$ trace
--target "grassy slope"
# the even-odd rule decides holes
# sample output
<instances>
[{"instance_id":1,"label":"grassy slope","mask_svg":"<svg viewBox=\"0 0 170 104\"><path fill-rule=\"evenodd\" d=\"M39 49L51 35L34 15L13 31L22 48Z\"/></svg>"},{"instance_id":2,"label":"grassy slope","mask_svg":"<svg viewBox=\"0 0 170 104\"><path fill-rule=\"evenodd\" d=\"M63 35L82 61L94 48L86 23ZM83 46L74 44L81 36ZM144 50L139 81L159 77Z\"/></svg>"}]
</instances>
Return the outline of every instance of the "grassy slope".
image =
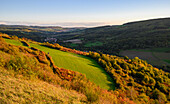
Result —
<instances>
[{"instance_id":1,"label":"grassy slope","mask_svg":"<svg viewBox=\"0 0 170 104\"><path fill-rule=\"evenodd\" d=\"M60 67L68 69L75 71L77 71L86 75L87 78L98 85L102 88L109 89L113 89L115 88L111 77L97 64L97 62L89 58L84 56L71 53L59 51L59 50L49 48L35 44L31 43L29 43L31 47L35 47L47 53L49 52L53 59L55 63L58 67ZM18 40L18 42L14 40L6 39L5 38L6 42L16 45L22 45Z\"/></svg>"},{"instance_id":2,"label":"grassy slope","mask_svg":"<svg viewBox=\"0 0 170 104\"><path fill-rule=\"evenodd\" d=\"M29 103L68 103L75 103L77 104L82 103L81 100L86 100L86 97L83 95L71 90L66 90L60 87L55 86L42 81L36 80L25 80L21 78L19 78L13 77L11 73L5 69L1 67L0 68L0 103L8 104Z\"/></svg>"}]
</instances>

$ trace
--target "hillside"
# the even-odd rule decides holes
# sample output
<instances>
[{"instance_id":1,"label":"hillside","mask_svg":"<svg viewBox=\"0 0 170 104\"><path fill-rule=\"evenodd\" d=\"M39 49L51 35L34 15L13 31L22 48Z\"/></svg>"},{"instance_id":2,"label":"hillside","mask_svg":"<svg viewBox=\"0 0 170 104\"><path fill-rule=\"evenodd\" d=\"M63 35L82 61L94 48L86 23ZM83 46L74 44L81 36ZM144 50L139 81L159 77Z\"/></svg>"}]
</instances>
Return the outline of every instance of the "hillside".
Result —
<instances>
[{"instance_id":1,"label":"hillside","mask_svg":"<svg viewBox=\"0 0 170 104\"><path fill-rule=\"evenodd\" d=\"M120 98L115 98L115 94L106 90L100 88L95 84L89 81L86 76L80 73L66 69L57 67L50 56L44 52L39 50L35 48L29 48L21 46L17 46L6 43L4 39L0 36L0 76L1 74L0 81L0 103L7 103L11 104L16 103L68 103L75 103L73 104L82 103L89 103L96 102L100 103L105 102L111 103L116 102L121 102ZM111 96L106 98L109 94ZM98 98L103 99L102 101Z\"/></svg>"},{"instance_id":2,"label":"hillside","mask_svg":"<svg viewBox=\"0 0 170 104\"><path fill-rule=\"evenodd\" d=\"M51 69L47 59L45 57L42 52L38 51L34 51L29 49L18 46L15 46L8 44L1 38L0 45L0 97L0 103L6 103L10 104L17 103L68 103L77 103L81 102L81 99L85 99L83 100L86 101L86 97L82 94L80 94L75 91L65 89L60 87L61 86L56 85L57 83L61 83L62 79L55 75ZM41 57L41 61L35 57L36 53L39 53L38 57Z\"/></svg>"},{"instance_id":3,"label":"hillside","mask_svg":"<svg viewBox=\"0 0 170 104\"><path fill-rule=\"evenodd\" d=\"M5 40L1 37L0 51L1 49L1 67L9 72L11 76L17 78L21 78L25 80L33 80L31 81L39 80L44 81L50 84L61 86L65 89L69 89L75 90L82 93L82 98L75 91L75 96L78 96L77 99L71 101L79 102L79 98L84 100L80 100L81 103L86 103L93 102L101 104L104 103L110 104L117 103L148 103L152 104L157 103L169 103L170 81L170 74L152 66L145 61L140 59L136 56L134 59L130 59L127 57L121 57L105 54L94 52L83 52L63 47L57 44L41 43L36 42L15 37L10 37L6 35L2 37L8 38L10 39L5 39L9 42L15 43L17 46L11 45L5 42ZM103 67L106 72L114 79L113 82L115 83L116 89L110 91L99 88L95 84L88 80L85 76L80 73L73 71L61 68L55 65L51 57L46 53L34 47L30 48L25 47L18 45L22 43L15 42L20 40L23 44L22 45L29 46L33 44L40 45L57 50L63 51L68 53L72 53L86 56L95 60L99 65ZM2 70L1 72L6 73L6 72ZM3 97L5 102L6 97ZM52 99L47 97L46 99ZM65 101L69 101L66 98ZM7 93L5 96L9 94Z\"/></svg>"},{"instance_id":4,"label":"hillside","mask_svg":"<svg viewBox=\"0 0 170 104\"><path fill-rule=\"evenodd\" d=\"M166 57L166 54L170 55L170 53L168 50L170 47L170 18L162 18L160 19L153 19L149 20L132 22L126 23L122 25L112 26L105 26L92 28L88 28L83 31L78 35L69 38L69 40L71 39L73 40L78 39L82 42L77 43L75 42L62 43L62 45L73 48L85 51L92 51L103 52L103 53L130 57L130 58L139 57L142 59L146 60L151 64L159 68L170 71L170 64L169 62L170 58L163 58L162 59L162 55ZM132 56L134 52L130 51L127 52L126 50L130 50L132 49L137 49L138 51L142 49L145 50L150 50L150 56L144 56L145 53L142 51L140 51L141 54L137 54L137 52L136 52L136 56L132 57L130 56ZM162 50L161 52L157 53L155 53L156 48L157 49ZM153 57L152 59L148 58L144 58L147 57ZM153 55L152 53L156 54L157 55ZM154 58L156 60L151 60ZM121 53L119 52L123 52L123 54ZM158 54L158 59L157 57Z\"/></svg>"},{"instance_id":5,"label":"hillside","mask_svg":"<svg viewBox=\"0 0 170 104\"><path fill-rule=\"evenodd\" d=\"M82 43L78 49L87 50L101 51L102 52L112 54L121 50L134 49L148 48L165 47L169 47L170 35L170 18L164 18L160 19L157 19L142 21L126 23L126 24L115 26L106 26L93 28L89 28L85 29L79 36L76 37L82 40ZM93 44L97 42L100 42L100 44Z\"/></svg>"},{"instance_id":6,"label":"hillside","mask_svg":"<svg viewBox=\"0 0 170 104\"><path fill-rule=\"evenodd\" d=\"M29 47L34 47L41 50L42 52L43 50L46 54L49 53L49 55L53 58L55 65L61 68L69 69L75 71L77 71L86 75L87 78L98 85L102 88L109 89L115 89L115 84L114 86L113 80L104 70L101 66L99 66L97 62L87 57L80 55L75 54L73 53L63 52L59 50L52 49L47 47L32 43L27 43L31 46ZM22 46L24 46L20 41L8 39L5 39L5 41L11 44Z\"/></svg>"},{"instance_id":7,"label":"hillside","mask_svg":"<svg viewBox=\"0 0 170 104\"><path fill-rule=\"evenodd\" d=\"M25 103L73 103L77 104L80 103L84 103L82 102L87 100L86 99L85 95L79 93L73 90L67 90L61 87L53 85L43 81L39 80L24 80L22 76L19 76L15 77L12 75L10 75L14 73L12 73L2 67L0 67L0 92L0 103L3 104Z\"/></svg>"}]
</instances>

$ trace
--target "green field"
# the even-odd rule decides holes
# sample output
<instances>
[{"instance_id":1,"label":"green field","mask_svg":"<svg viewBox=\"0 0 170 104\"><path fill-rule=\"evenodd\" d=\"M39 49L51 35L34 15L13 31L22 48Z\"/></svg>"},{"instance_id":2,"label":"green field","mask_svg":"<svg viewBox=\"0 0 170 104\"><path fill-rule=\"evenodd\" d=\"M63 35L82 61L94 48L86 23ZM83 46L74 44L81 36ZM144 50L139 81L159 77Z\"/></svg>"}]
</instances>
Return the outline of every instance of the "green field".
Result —
<instances>
[{"instance_id":1,"label":"green field","mask_svg":"<svg viewBox=\"0 0 170 104\"><path fill-rule=\"evenodd\" d=\"M5 39L6 42L11 43L17 46L23 46L23 43L19 42L21 41L9 39Z\"/></svg>"},{"instance_id":2,"label":"green field","mask_svg":"<svg viewBox=\"0 0 170 104\"><path fill-rule=\"evenodd\" d=\"M165 62L170 63L170 60L164 60Z\"/></svg>"},{"instance_id":3,"label":"green field","mask_svg":"<svg viewBox=\"0 0 170 104\"><path fill-rule=\"evenodd\" d=\"M64 68L79 72L85 74L87 78L98 85L102 88L107 89L115 89L115 86L112 79L104 70L100 65L98 65L96 61L92 59L85 56L79 55L72 53L64 52L59 50L53 49L43 46L41 46L37 44L29 43L30 45L30 47L35 47L47 53L49 52L49 55L52 56L53 59L55 63L55 65L61 68ZM24 45L20 42L15 40L5 39L6 42L16 45Z\"/></svg>"},{"instance_id":4,"label":"green field","mask_svg":"<svg viewBox=\"0 0 170 104\"><path fill-rule=\"evenodd\" d=\"M104 45L102 44L104 43L98 41L93 43L91 42L89 42L84 45L86 47L87 47L100 46Z\"/></svg>"},{"instance_id":5,"label":"green field","mask_svg":"<svg viewBox=\"0 0 170 104\"><path fill-rule=\"evenodd\" d=\"M71 43L70 46L75 47L79 46L78 45L78 44Z\"/></svg>"}]
</instances>

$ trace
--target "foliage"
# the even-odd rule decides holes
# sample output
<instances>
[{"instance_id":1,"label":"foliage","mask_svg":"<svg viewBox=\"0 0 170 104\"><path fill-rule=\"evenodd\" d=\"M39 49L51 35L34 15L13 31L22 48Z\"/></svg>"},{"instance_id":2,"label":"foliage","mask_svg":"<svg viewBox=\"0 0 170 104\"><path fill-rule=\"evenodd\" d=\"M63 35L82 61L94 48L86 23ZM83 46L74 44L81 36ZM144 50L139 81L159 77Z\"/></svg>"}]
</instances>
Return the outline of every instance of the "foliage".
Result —
<instances>
[{"instance_id":1,"label":"foliage","mask_svg":"<svg viewBox=\"0 0 170 104\"><path fill-rule=\"evenodd\" d=\"M143 100L147 102L149 99L149 97L154 99L160 100L166 103L168 98L167 98L170 91L170 82L169 77L170 73L162 71L157 68L156 68L142 60L137 57L136 57L133 59L129 59L127 56L125 57L124 58L111 55L94 52L89 52L89 56L94 59L105 68L105 69L114 79L116 83L117 89L121 89L121 91L126 92L128 93L126 89L134 88L136 92L135 94L131 94L134 96L139 94L146 93L146 94L148 97L143 98L142 95L137 97L137 95L135 98L139 100L140 100L142 96L143 99ZM130 99L134 99L134 97L133 97ZM153 94L152 92L153 90Z\"/></svg>"},{"instance_id":2,"label":"foliage","mask_svg":"<svg viewBox=\"0 0 170 104\"><path fill-rule=\"evenodd\" d=\"M21 41L24 45L29 47L30 45L25 41Z\"/></svg>"},{"instance_id":3,"label":"foliage","mask_svg":"<svg viewBox=\"0 0 170 104\"><path fill-rule=\"evenodd\" d=\"M42 44L44 46L45 46L56 49L58 49L65 52L70 52L81 55L87 55L89 53L85 52L79 51L72 49L61 46L59 44L55 43L56 44L51 44L47 42Z\"/></svg>"}]
</instances>

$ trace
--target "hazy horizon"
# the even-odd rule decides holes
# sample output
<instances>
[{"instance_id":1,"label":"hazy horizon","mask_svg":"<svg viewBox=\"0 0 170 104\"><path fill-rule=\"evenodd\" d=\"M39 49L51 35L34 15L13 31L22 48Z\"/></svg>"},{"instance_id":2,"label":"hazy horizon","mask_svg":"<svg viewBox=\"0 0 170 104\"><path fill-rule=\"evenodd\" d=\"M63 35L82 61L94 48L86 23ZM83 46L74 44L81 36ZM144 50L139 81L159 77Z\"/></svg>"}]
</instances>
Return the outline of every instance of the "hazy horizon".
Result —
<instances>
[{"instance_id":1,"label":"hazy horizon","mask_svg":"<svg viewBox=\"0 0 170 104\"><path fill-rule=\"evenodd\" d=\"M93 25L98 23L84 23L84 24L83 26L73 26L77 24L77 25L80 24L82 25L83 23L59 23L57 24L58 23L54 24L42 24L28 23L13 22L6 21L2 22L4 21L0 21L0 25L16 25L31 26L45 26L43 27L48 26L56 26L63 27L68 28L72 28L76 27L74 28L78 27L76 28L82 27L86 28L91 27L106 26L108 25L111 26L122 25L126 23L133 22L143 21L148 20L157 19L161 19L161 17L160 18L151 18L138 20L130 21L119 24L107 24L95 25ZM163 18L170 18L170 17L162 17ZM62 24L64 25L62 26L61 24ZM89 26L86 26L87 25ZM91 25L93 26L90 26Z\"/></svg>"},{"instance_id":2,"label":"hazy horizon","mask_svg":"<svg viewBox=\"0 0 170 104\"><path fill-rule=\"evenodd\" d=\"M120 25L129 22L144 20L150 19L165 18L170 17L170 5L169 7L170 1L168 0L116 0L84 0L86 1L80 0L28 0L30 1L24 0L0 0L1 1L0 12L0 24L13 25L19 25L46 26L50 26L73 27L92 27L108 25Z\"/></svg>"}]
</instances>

